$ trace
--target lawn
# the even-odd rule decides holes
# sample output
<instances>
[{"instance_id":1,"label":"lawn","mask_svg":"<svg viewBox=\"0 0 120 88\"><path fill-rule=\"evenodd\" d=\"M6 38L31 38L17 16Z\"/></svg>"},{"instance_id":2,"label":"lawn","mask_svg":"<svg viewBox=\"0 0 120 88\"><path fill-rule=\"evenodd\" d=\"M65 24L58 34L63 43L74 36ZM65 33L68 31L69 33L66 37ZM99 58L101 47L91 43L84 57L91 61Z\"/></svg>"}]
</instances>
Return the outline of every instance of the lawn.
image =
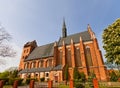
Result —
<instances>
[{"instance_id":1,"label":"lawn","mask_svg":"<svg viewBox=\"0 0 120 88\"><path fill-rule=\"evenodd\" d=\"M10 85L6 85L4 86L2 87L4 88L14 88Z\"/></svg>"}]
</instances>

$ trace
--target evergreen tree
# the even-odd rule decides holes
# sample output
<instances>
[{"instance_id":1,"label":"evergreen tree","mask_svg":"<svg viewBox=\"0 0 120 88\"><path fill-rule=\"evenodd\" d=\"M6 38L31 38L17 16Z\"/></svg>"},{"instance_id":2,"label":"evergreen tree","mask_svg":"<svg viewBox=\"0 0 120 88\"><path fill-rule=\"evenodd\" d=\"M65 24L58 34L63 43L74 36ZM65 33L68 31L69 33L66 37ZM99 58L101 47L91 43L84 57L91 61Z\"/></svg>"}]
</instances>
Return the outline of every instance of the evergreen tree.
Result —
<instances>
[{"instance_id":1,"label":"evergreen tree","mask_svg":"<svg viewBox=\"0 0 120 88\"><path fill-rule=\"evenodd\" d=\"M104 43L103 47L106 52L105 57L106 59L107 57L107 62L109 62L113 64L119 65L120 63L120 18L118 19L112 24L107 27L104 31L102 36L103 40L103 45Z\"/></svg>"},{"instance_id":2,"label":"evergreen tree","mask_svg":"<svg viewBox=\"0 0 120 88\"><path fill-rule=\"evenodd\" d=\"M69 74L68 69L68 65L66 65L65 68L65 72L64 76L66 81L68 81Z\"/></svg>"},{"instance_id":3,"label":"evergreen tree","mask_svg":"<svg viewBox=\"0 0 120 88\"><path fill-rule=\"evenodd\" d=\"M74 79L80 79L81 77L79 72L75 66L73 76Z\"/></svg>"}]
</instances>

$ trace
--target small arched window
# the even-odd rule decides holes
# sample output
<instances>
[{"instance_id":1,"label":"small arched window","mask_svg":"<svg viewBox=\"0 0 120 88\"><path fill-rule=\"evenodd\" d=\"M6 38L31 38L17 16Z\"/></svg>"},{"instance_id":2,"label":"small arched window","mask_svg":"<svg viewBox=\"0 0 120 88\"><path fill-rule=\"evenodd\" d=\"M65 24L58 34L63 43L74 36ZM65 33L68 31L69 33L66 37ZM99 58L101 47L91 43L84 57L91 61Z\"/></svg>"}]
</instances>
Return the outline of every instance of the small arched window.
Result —
<instances>
[{"instance_id":1,"label":"small arched window","mask_svg":"<svg viewBox=\"0 0 120 88\"><path fill-rule=\"evenodd\" d=\"M52 59L49 59L48 62L48 66L50 66L51 68L52 64Z\"/></svg>"},{"instance_id":2,"label":"small arched window","mask_svg":"<svg viewBox=\"0 0 120 88\"><path fill-rule=\"evenodd\" d=\"M24 64L24 69L27 69L27 63Z\"/></svg>"},{"instance_id":3,"label":"small arched window","mask_svg":"<svg viewBox=\"0 0 120 88\"><path fill-rule=\"evenodd\" d=\"M35 68L36 62L34 60L31 64L31 68Z\"/></svg>"},{"instance_id":4,"label":"small arched window","mask_svg":"<svg viewBox=\"0 0 120 88\"><path fill-rule=\"evenodd\" d=\"M43 67L43 62L45 61L41 60L39 62L39 68L42 67Z\"/></svg>"},{"instance_id":5,"label":"small arched window","mask_svg":"<svg viewBox=\"0 0 120 88\"><path fill-rule=\"evenodd\" d=\"M29 62L27 62L27 68L29 68Z\"/></svg>"}]
</instances>

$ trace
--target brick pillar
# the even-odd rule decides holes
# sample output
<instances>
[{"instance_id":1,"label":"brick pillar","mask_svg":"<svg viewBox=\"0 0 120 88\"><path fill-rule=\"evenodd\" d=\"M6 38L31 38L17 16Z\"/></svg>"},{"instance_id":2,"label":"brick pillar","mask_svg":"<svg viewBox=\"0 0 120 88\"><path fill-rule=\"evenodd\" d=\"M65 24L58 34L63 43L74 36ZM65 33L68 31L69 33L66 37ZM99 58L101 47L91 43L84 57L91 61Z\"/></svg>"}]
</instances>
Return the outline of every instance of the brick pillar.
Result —
<instances>
[{"instance_id":1,"label":"brick pillar","mask_svg":"<svg viewBox=\"0 0 120 88\"><path fill-rule=\"evenodd\" d=\"M71 55L72 63L72 67L75 67L75 53L74 50L75 52L74 48L74 44L72 38L71 41Z\"/></svg>"},{"instance_id":2,"label":"brick pillar","mask_svg":"<svg viewBox=\"0 0 120 88\"><path fill-rule=\"evenodd\" d=\"M93 39L93 40L95 51L97 57L99 68L99 73L100 79L98 80L100 80L106 81L107 79L107 77L106 72L107 74L106 67L104 65L102 54L98 46L98 43L96 38Z\"/></svg>"},{"instance_id":3,"label":"brick pillar","mask_svg":"<svg viewBox=\"0 0 120 88\"><path fill-rule=\"evenodd\" d=\"M70 85L69 83L70 88L74 88L74 84L73 80L70 80Z\"/></svg>"},{"instance_id":4,"label":"brick pillar","mask_svg":"<svg viewBox=\"0 0 120 88\"><path fill-rule=\"evenodd\" d=\"M52 88L53 82L54 81L49 80L48 83L48 88Z\"/></svg>"},{"instance_id":5,"label":"brick pillar","mask_svg":"<svg viewBox=\"0 0 120 88\"><path fill-rule=\"evenodd\" d=\"M13 88L18 88L18 80L15 80L13 86Z\"/></svg>"},{"instance_id":6,"label":"brick pillar","mask_svg":"<svg viewBox=\"0 0 120 88\"><path fill-rule=\"evenodd\" d=\"M34 88L34 80L31 80L29 86L29 88Z\"/></svg>"},{"instance_id":7,"label":"brick pillar","mask_svg":"<svg viewBox=\"0 0 120 88\"><path fill-rule=\"evenodd\" d=\"M64 41L63 42L62 51L63 51L62 64L64 67L66 64L66 49Z\"/></svg>"},{"instance_id":8,"label":"brick pillar","mask_svg":"<svg viewBox=\"0 0 120 88\"><path fill-rule=\"evenodd\" d=\"M58 48L56 42L54 45L54 55L53 66L56 66L57 64L58 52Z\"/></svg>"},{"instance_id":9,"label":"brick pillar","mask_svg":"<svg viewBox=\"0 0 120 88\"><path fill-rule=\"evenodd\" d=\"M84 45L82 39L82 37L80 37L80 54L82 63L83 71L85 74L88 79L88 71L86 61L85 54Z\"/></svg>"},{"instance_id":10,"label":"brick pillar","mask_svg":"<svg viewBox=\"0 0 120 88\"><path fill-rule=\"evenodd\" d=\"M93 80L93 84L94 88L99 88L98 81L96 78L94 79Z\"/></svg>"},{"instance_id":11,"label":"brick pillar","mask_svg":"<svg viewBox=\"0 0 120 88\"><path fill-rule=\"evenodd\" d=\"M4 85L4 81L2 79L0 82L0 88L3 88Z\"/></svg>"}]
</instances>

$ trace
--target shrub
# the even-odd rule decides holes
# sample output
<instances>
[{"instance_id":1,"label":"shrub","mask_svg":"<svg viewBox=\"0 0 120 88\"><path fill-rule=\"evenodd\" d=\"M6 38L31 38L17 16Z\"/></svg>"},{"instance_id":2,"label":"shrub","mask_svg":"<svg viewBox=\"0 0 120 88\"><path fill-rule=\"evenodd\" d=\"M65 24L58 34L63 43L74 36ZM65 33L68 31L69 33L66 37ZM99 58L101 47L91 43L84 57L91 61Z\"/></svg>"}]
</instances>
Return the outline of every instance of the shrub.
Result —
<instances>
[{"instance_id":1,"label":"shrub","mask_svg":"<svg viewBox=\"0 0 120 88\"><path fill-rule=\"evenodd\" d=\"M8 83L9 85L13 85L13 84L15 80L16 79L10 78L9 79Z\"/></svg>"},{"instance_id":2,"label":"shrub","mask_svg":"<svg viewBox=\"0 0 120 88\"><path fill-rule=\"evenodd\" d=\"M85 88L85 87L82 81L80 80L82 79L77 79L75 80L74 81L74 87L77 88Z\"/></svg>"},{"instance_id":3,"label":"shrub","mask_svg":"<svg viewBox=\"0 0 120 88\"><path fill-rule=\"evenodd\" d=\"M4 80L4 84L8 84L9 78L0 78L0 80Z\"/></svg>"},{"instance_id":4,"label":"shrub","mask_svg":"<svg viewBox=\"0 0 120 88\"><path fill-rule=\"evenodd\" d=\"M75 69L74 67L74 73L73 74L74 80L74 84L75 88L85 88L84 83L86 81L86 77L84 73L83 72L79 72L76 67Z\"/></svg>"},{"instance_id":5,"label":"shrub","mask_svg":"<svg viewBox=\"0 0 120 88\"><path fill-rule=\"evenodd\" d=\"M25 82L25 84L29 84L30 82L30 80L34 80L35 81L37 79L33 78L27 78Z\"/></svg>"},{"instance_id":6,"label":"shrub","mask_svg":"<svg viewBox=\"0 0 120 88\"><path fill-rule=\"evenodd\" d=\"M5 78L9 76L9 72L7 71L4 72L0 74L0 78Z\"/></svg>"},{"instance_id":7,"label":"shrub","mask_svg":"<svg viewBox=\"0 0 120 88\"><path fill-rule=\"evenodd\" d=\"M83 83L84 82L86 81L86 77L84 73L82 72L80 72L80 79Z\"/></svg>"},{"instance_id":8,"label":"shrub","mask_svg":"<svg viewBox=\"0 0 120 88\"><path fill-rule=\"evenodd\" d=\"M66 81L68 81L69 77L68 66L67 64L65 67L65 71L64 76Z\"/></svg>"},{"instance_id":9,"label":"shrub","mask_svg":"<svg viewBox=\"0 0 120 88\"><path fill-rule=\"evenodd\" d=\"M23 84L22 83L23 79L19 78L15 78L15 80L18 80L18 84L19 86Z\"/></svg>"},{"instance_id":10,"label":"shrub","mask_svg":"<svg viewBox=\"0 0 120 88\"><path fill-rule=\"evenodd\" d=\"M81 77L79 72L75 66L73 75L74 79L80 79Z\"/></svg>"},{"instance_id":11,"label":"shrub","mask_svg":"<svg viewBox=\"0 0 120 88\"><path fill-rule=\"evenodd\" d=\"M116 82L117 80L118 82L118 76L113 70L110 74L110 81Z\"/></svg>"},{"instance_id":12,"label":"shrub","mask_svg":"<svg viewBox=\"0 0 120 88\"><path fill-rule=\"evenodd\" d=\"M30 78L27 78L25 82L27 84L31 83L30 82Z\"/></svg>"},{"instance_id":13,"label":"shrub","mask_svg":"<svg viewBox=\"0 0 120 88\"><path fill-rule=\"evenodd\" d=\"M59 88L69 88L69 86L67 85L59 85Z\"/></svg>"},{"instance_id":14,"label":"shrub","mask_svg":"<svg viewBox=\"0 0 120 88\"><path fill-rule=\"evenodd\" d=\"M93 88L93 79L96 78L96 74L95 76L94 72L90 72L87 80L88 82L87 83L89 87L89 88Z\"/></svg>"},{"instance_id":15,"label":"shrub","mask_svg":"<svg viewBox=\"0 0 120 88\"><path fill-rule=\"evenodd\" d=\"M45 78L43 77L39 79L41 80L39 81L44 82L45 80Z\"/></svg>"},{"instance_id":16,"label":"shrub","mask_svg":"<svg viewBox=\"0 0 120 88\"><path fill-rule=\"evenodd\" d=\"M75 84L75 88L84 88L86 87L82 84L80 83L76 83L78 84Z\"/></svg>"}]
</instances>

